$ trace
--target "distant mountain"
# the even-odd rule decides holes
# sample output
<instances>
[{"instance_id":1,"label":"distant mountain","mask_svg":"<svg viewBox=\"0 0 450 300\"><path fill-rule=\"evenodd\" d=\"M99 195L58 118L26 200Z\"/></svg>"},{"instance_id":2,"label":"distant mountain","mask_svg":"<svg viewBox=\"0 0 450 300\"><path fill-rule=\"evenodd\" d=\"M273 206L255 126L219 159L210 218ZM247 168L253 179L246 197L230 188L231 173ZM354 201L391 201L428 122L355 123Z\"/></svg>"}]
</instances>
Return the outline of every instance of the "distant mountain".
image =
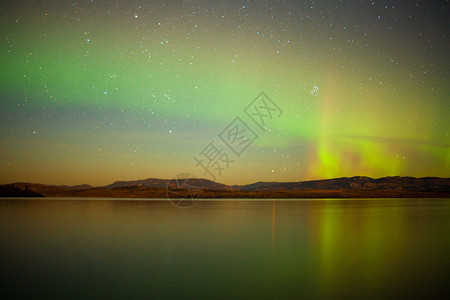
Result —
<instances>
[{"instance_id":1,"label":"distant mountain","mask_svg":"<svg viewBox=\"0 0 450 300\"><path fill-rule=\"evenodd\" d=\"M91 185L85 184L81 184L83 185L76 185L72 186L62 185L58 187L66 188L72 190L79 190L93 188Z\"/></svg>"},{"instance_id":2,"label":"distant mountain","mask_svg":"<svg viewBox=\"0 0 450 300\"><path fill-rule=\"evenodd\" d=\"M422 178L406 177L386 177L375 179L369 177L357 176L322 180L291 182L258 182L246 185L235 185L231 186L204 179L197 179L191 180L190 184L202 190L200 197L231 198L319 198L330 197L334 198L375 197L450 197L450 178L426 177ZM179 188L173 180L149 178L140 180L126 181L118 181L106 186L93 187L89 185L61 186L26 183L22 182L0 186L0 191L22 191L15 194L20 195L24 191L30 195L35 194L53 197L125 197L159 198L167 197L166 188L170 181L171 188ZM14 195L6 192L0 195L4 197Z\"/></svg>"},{"instance_id":3,"label":"distant mountain","mask_svg":"<svg viewBox=\"0 0 450 300\"><path fill-rule=\"evenodd\" d=\"M250 191L278 191L285 190L294 191L317 190L356 190L360 189L365 190L393 190L416 191L450 191L450 178L424 177L425 178L403 177L398 176L392 177L386 177L375 179L369 177L358 176L354 177L345 177L333 179L295 182L259 182L242 186L234 186L235 189Z\"/></svg>"},{"instance_id":4,"label":"distant mountain","mask_svg":"<svg viewBox=\"0 0 450 300\"><path fill-rule=\"evenodd\" d=\"M131 187L135 186L144 187L151 187L166 188L168 185L170 180L164 179L150 178L146 179L131 181L117 181L111 184L103 187L109 189L125 187ZM190 179L195 181L195 185L203 189L218 190L232 190L234 189L230 186L205 179L200 178L198 179ZM172 181L172 185L177 183L173 182Z\"/></svg>"}]
</instances>

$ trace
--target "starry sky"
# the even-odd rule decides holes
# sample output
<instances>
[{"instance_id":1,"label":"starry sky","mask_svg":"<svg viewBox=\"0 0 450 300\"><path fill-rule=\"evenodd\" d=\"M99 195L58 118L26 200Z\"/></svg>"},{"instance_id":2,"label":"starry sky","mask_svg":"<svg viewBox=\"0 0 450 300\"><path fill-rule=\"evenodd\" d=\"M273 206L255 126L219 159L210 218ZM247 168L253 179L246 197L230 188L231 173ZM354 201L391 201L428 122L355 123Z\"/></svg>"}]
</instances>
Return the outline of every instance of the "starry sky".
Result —
<instances>
[{"instance_id":1,"label":"starry sky","mask_svg":"<svg viewBox=\"0 0 450 300\"><path fill-rule=\"evenodd\" d=\"M84 1L3 1L0 5L1 22L0 33L0 184L21 181L51 184L81 184L104 185L114 181L148 178L171 178L184 171L206 179L212 172L216 181L228 184L245 184L257 181L295 181L350 176L450 176L450 121L449 49L450 1L110 1L88 0ZM237 117L258 136L237 156L219 136ZM244 111L262 91L281 111L272 114L265 127L261 129ZM222 169L213 167L212 158L222 164ZM202 157L203 165L194 159Z\"/></svg>"}]
</instances>

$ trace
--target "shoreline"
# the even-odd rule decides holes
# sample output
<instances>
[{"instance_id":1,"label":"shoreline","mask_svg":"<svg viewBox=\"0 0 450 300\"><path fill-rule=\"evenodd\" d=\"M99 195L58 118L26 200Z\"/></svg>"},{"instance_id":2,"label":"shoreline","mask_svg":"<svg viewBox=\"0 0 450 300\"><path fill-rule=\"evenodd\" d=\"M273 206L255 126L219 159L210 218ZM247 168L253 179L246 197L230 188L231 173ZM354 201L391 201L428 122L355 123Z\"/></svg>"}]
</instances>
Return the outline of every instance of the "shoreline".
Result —
<instances>
[{"instance_id":1,"label":"shoreline","mask_svg":"<svg viewBox=\"0 0 450 300\"><path fill-rule=\"evenodd\" d=\"M387 190L318 190L296 191L258 191L220 190L195 190L194 198L205 199L212 198L216 198L269 199L311 199L328 198L341 199L364 198L450 198L450 192L436 191L409 191ZM81 190L71 190L56 192L41 193L40 195L34 195L26 196L21 194L15 195L0 195L0 198L15 198L24 197L28 198L39 197L60 197L99 198L146 198L151 199L164 198L168 198L167 190L160 188L150 188L140 187L137 188L98 189L100 188ZM176 192L182 195L190 195L190 191L181 189Z\"/></svg>"}]
</instances>

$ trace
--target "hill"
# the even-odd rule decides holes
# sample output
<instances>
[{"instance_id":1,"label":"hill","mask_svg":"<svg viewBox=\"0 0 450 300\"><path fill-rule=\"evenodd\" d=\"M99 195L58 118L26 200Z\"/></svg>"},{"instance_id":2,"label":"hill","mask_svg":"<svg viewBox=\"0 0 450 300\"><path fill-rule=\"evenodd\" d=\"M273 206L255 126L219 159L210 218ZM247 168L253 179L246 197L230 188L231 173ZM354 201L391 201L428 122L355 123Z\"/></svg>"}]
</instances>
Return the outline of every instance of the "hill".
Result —
<instances>
[{"instance_id":1,"label":"hill","mask_svg":"<svg viewBox=\"0 0 450 300\"><path fill-rule=\"evenodd\" d=\"M365 198L432 197L450 197L450 178L426 177L422 178L406 177L386 177L375 179L369 177L358 176L321 180L290 182L258 182L246 185L235 185L231 186L204 179L196 179L189 183L199 192L197 197L206 198ZM26 183L22 182L0 186L0 191L17 191L13 193L0 193L2 197L20 196L26 194L31 196L62 197L104 197L127 198L167 198L167 187L170 181L170 189L178 188L173 181L166 179L149 178L140 180L124 181L118 181L105 186L93 187L89 185L61 186Z\"/></svg>"}]
</instances>

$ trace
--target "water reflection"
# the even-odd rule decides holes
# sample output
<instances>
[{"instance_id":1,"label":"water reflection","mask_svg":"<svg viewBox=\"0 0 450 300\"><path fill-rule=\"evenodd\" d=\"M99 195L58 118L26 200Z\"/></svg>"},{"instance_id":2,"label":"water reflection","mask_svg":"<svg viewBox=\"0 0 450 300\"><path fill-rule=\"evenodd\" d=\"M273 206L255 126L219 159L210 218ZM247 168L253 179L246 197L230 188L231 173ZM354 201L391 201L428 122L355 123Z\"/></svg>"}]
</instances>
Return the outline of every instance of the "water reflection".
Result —
<instances>
[{"instance_id":1,"label":"water reflection","mask_svg":"<svg viewBox=\"0 0 450 300\"><path fill-rule=\"evenodd\" d=\"M272 240L272 246L273 248L275 237L275 220L276 216L275 212L276 206L276 201L274 200L272 200L272 232L271 230L272 237L271 242Z\"/></svg>"},{"instance_id":2,"label":"water reflection","mask_svg":"<svg viewBox=\"0 0 450 300\"><path fill-rule=\"evenodd\" d=\"M265 201L201 201L191 209L176 209L167 201L92 201L42 200L0 200L0 262L8 274L6 295L21 297L98 297L209 298L225 296L229 297L274 298L359 298L432 297L445 293L450 271L448 258L450 239L450 201L446 199L432 199Z\"/></svg>"}]
</instances>

